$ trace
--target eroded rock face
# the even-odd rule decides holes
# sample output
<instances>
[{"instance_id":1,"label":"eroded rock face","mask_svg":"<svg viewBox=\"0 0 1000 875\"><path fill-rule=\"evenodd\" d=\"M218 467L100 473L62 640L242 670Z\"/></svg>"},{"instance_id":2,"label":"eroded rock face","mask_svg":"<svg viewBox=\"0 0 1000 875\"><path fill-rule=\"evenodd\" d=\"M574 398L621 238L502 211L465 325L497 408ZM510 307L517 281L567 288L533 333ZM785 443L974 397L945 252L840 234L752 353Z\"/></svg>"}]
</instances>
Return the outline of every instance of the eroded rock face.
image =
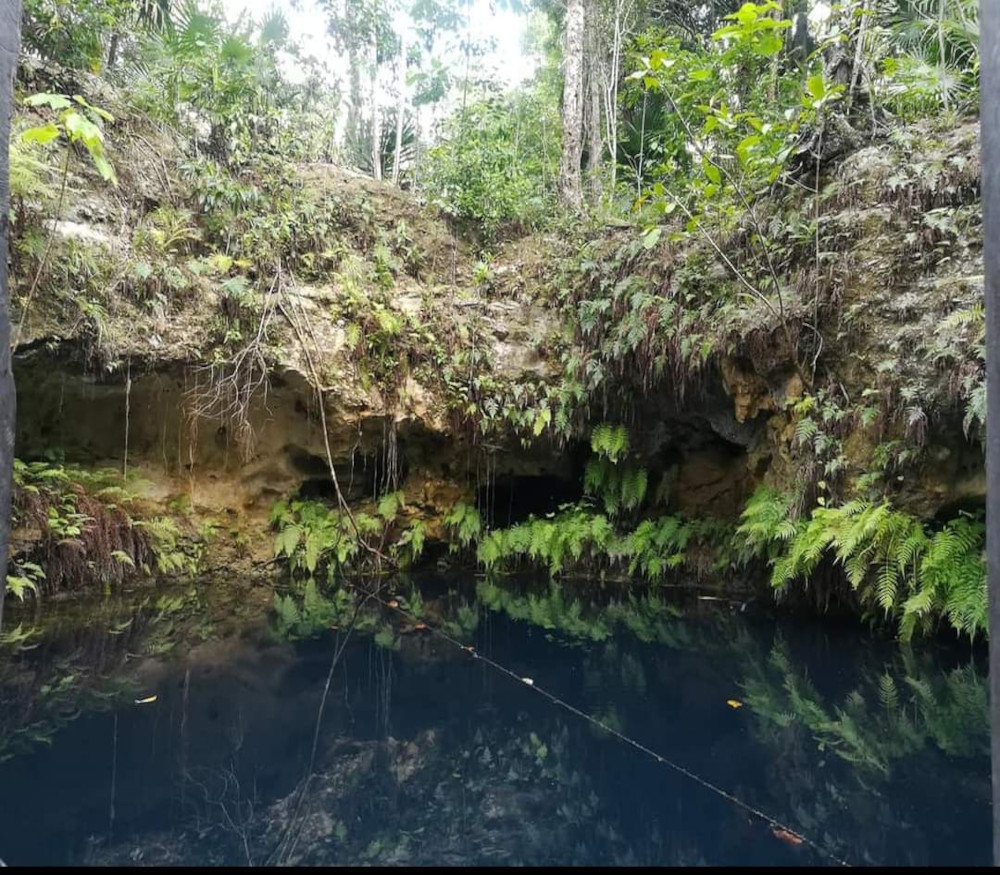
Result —
<instances>
[{"instance_id":1,"label":"eroded rock face","mask_svg":"<svg viewBox=\"0 0 1000 875\"><path fill-rule=\"evenodd\" d=\"M572 235L529 235L506 245L485 280L478 279L474 249L438 213L407 193L335 167L309 164L290 168L315 208L333 206L335 241L311 241L316 251L287 253L311 265L307 276L287 264L276 280L233 268L231 273L189 269L189 256L208 256L212 245L162 256L185 280L168 295L151 296L108 280L101 323L89 324L75 294L41 284L14 358L19 391L18 455L30 459L61 452L70 461L127 468L142 475L147 496L161 501L186 494L195 506L262 518L275 499L297 493L330 496L328 452L348 500L361 501L382 489L401 486L435 538L443 534L441 515L458 500L491 499L483 484L499 484L502 496L547 491L552 501L531 511L545 512L578 497L589 427L606 415L629 426L636 461L664 481L665 510L731 517L760 482L782 490L800 485L803 458L795 452L796 401L835 380L851 400L872 389L927 407L923 465L894 484L893 500L922 515L983 499L984 483L977 447L961 441L961 417L944 420L958 408L956 380L927 349L937 342L950 354L940 328L949 315L982 300L982 268L978 225L978 126L969 123L940 136L916 132L919 155L879 142L830 163L831 195L824 204L823 243L836 257L823 278L811 277L812 263L790 267L783 306L795 331L816 317L820 379L806 389L803 364L759 305L742 303L728 338L716 337L710 362L691 380L702 384L686 394L661 375L639 387L607 377L567 443L538 439L528 450L511 433L483 439L465 420L465 411L485 401L506 417L504 388L548 400L565 380L564 358L586 359L594 350L572 334L559 290L562 267L578 267L580 241ZM54 237L53 263L77 248L102 264L108 277L131 276L143 255L137 230L183 193L184 181L174 175L185 145L132 119L109 132L121 183L117 190L98 185L86 163L71 161L72 183ZM266 325L269 381L235 417L227 396L211 398L220 376L216 360L234 354L228 331L239 335L276 294L291 313ZM713 289L732 280L722 266L691 245L644 255L665 261L664 289L678 270L692 264ZM420 254L414 263L376 277L375 234L401 231ZM869 471L874 444L852 436L844 442L849 481ZM245 279L257 297L249 315L226 299L224 280ZM608 260L635 230L602 229ZM939 226L922 220L944 208L964 217ZM826 295L818 309L806 307L820 278ZM98 103L129 115L110 93L95 95ZM326 435L318 407L316 382L324 389ZM44 69L23 74L47 91ZM480 395L469 388L474 377L492 385ZM576 492L548 488L552 480L575 484ZM368 355L392 375L376 374ZM105 87L84 77L81 89Z\"/></svg>"},{"instance_id":2,"label":"eroded rock face","mask_svg":"<svg viewBox=\"0 0 1000 875\"><path fill-rule=\"evenodd\" d=\"M436 395L413 378L406 379L390 414L379 395L356 387L326 392L326 441L316 395L306 375L292 366L273 372L248 409L249 442L242 440L231 419L196 415L211 374L204 365L175 361L134 361L110 373L88 373L77 346L57 343L24 351L16 358L19 393L18 455L37 459L57 450L71 463L125 468L141 477L137 487L146 498L163 501L187 494L193 506L215 511L228 510L254 517L266 515L274 501L303 489L304 494L332 497L327 446L342 490L349 501L361 501L386 488L404 488L410 509L428 517L429 538L443 537L441 518L456 502L473 497L480 452L472 432L455 428ZM491 452L490 476L494 478L508 472L530 476L546 473L567 477L575 475L557 450L502 447Z\"/></svg>"}]
</instances>

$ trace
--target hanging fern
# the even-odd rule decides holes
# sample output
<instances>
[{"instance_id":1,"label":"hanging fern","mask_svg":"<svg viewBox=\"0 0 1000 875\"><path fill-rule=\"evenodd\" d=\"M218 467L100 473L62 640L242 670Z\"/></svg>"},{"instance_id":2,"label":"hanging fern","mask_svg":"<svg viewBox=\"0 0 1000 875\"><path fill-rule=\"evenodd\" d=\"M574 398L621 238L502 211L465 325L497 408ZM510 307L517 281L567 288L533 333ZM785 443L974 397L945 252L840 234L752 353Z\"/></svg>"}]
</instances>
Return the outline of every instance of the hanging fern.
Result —
<instances>
[{"instance_id":1,"label":"hanging fern","mask_svg":"<svg viewBox=\"0 0 1000 875\"><path fill-rule=\"evenodd\" d=\"M737 531L742 559L763 558L771 565L771 585L780 590L797 581L807 581L827 556L843 568L848 582L864 602L873 603L887 616L897 615L901 636L908 639L920 625L925 626L937 616L944 616L957 631L973 636L986 629L986 579L982 554L986 528L980 519L964 516L952 521L935 534L914 516L893 509L888 502L851 501L835 508L816 508L807 522L789 519L792 497L760 489L748 503Z\"/></svg>"},{"instance_id":2,"label":"hanging fern","mask_svg":"<svg viewBox=\"0 0 1000 875\"><path fill-rule=\"evenodd\" d=\"M478 538L482 530L482 523L480 514L477 508L464 502L458 502L444 518L444 524L453 535L452 552L460 548L467 548Z\"/></svg>"},{"instance_id":3,"label":"hanging fern","mask_svg":"<svg viewBox=\"0 0 1000 875\"><path fill-rule=\"evenodd\" d=\"M293 574L300 573L310 577L321 567L326 567L328 576L332 578L338 569L355 568L363 562L362 545L359 537L382 534L401 504L400 494L395 493L381 500L379 517L355 512L353 524L346 516L316 501L277 502L272 508L270 516L272 527L277 529L274 550L275 558L284 558Z\"/></svg>"},{"instance_id":4,"label":"hanging fern","mask_svg":"<svg viewBox=\"0 0 1000 875\"><path fill-rule=\"evenodd\" d=\"M619 568L653 583L660 581L671 571L681 567L689 560L688 549L694 542L719 548L724 542L721 524L713 520L684 520L676 515L641 521L632 531L617 532L608 516L580 505L566 506L552 518L539 519L535 517L509 528L490 532L479 541L478 558L487 571L527 563L545 567L554 578L569 568L585 565L588 571L604 568Z\"/></svg>"},{"instance_id":5,"label":"hanging fern","mask_svg":"<svg viewBox=\"0 0 1000 875\"><path fill-rule=\"evenodd\" d=\"M795 496L760 487L748 502L741 517L741 524L736 530L740 559L744 564L753 558L773 559L777 551L798 534L803 524L794 517Z\"/></svg>"},{"instance_id":6,"label":"hanging fern","mask_svg":"<svg viewBox=\"0 0 1000 875\"><path fill-rule=\"evenodd\" d=\"M598 457L590 459L585 467L584 484L584 491L586 495L595 497L603 503L605 512L610 516L616 516L621 510L630 511L637 510L644 502L648 489L648 472L644 468L628 465L623 467L617 465L607 458Z\"/></svg>"},{"instance_id":7,"label":"hanging fern","mask_svg":"<svg viewBox=\"0 0 1000 875\"><path fill-rule=\"evenodd\" d=\"M605 423L595 427L591 436L591 448L594 453L616 463L628 453L629 447L629 435L627 429L622 425L615 426Z\"/></svg>"}]
</instances>

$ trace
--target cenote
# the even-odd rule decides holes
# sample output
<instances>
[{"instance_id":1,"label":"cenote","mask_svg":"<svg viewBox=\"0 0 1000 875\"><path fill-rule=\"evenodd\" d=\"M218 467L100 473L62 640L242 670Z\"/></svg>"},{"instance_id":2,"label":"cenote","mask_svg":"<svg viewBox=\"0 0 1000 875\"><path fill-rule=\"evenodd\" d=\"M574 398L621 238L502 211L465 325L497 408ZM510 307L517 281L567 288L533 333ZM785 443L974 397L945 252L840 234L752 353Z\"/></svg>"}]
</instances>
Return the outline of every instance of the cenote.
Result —
<instances>
[{"instance_id":1,"label":"cenote","mask_svg":"<svg viewBox=\"0 0 1000 875\"><path fill-rule=\"evenodd\" d=\"M636 864L640 865L983 864L990 860L989 736L985 667L970 648L927 642L912 650L837 620L790 617L756 604L672 590L630 596L607 586L423 575L418 581L382 581L382 605L346 594L330 595L310 583L286 588L215 581L179 588L146 586L15 613L10 625L21 638L16 655L2 662L0 748L0 855L7 864ZM542 689L732 796L726 798L540 694ZM773 818L793 832L784 833L732 799ZM506 675L476 655L486 656L515 674Z\"/></svg>"},{"instance_id":2,"label":"cenote","mask_svg":"<svg viewBox=\"0 0 1000 875\"><path fill-rule=\"evenodd\" d=\"M425 1L421 0L0 0L0 863L8 865L958 865L991 863L990 725L988 715L986 280L999 211L982 210L997 134L980 128L980 64L978 8L1000 11L1000 0Z\"/></svg>"}]
</instances>

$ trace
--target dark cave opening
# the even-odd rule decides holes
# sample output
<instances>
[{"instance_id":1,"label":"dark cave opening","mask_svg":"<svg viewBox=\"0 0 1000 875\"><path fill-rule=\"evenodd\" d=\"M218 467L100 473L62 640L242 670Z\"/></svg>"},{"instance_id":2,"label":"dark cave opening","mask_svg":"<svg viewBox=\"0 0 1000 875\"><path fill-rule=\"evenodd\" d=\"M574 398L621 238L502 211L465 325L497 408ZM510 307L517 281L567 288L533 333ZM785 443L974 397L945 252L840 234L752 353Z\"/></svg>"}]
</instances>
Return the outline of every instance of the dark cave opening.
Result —
<instances>
[{"instance_id":1,"label":"dark cave opening","mask_svg":"<svg viewBox=\"0 0 1000 875\"><path fill-rule=\"evenodd\" d=\"M364 454L357 451L351 460L334 464L334 468L342 494L349 503L383 495L402 485L409 471L402 440L398 446L395 484L389 479L385 455L380 453ZM291 454L292 463L305 477L296 494L297 498L335 502L336 494L326 459L296 447Z\"/></svg>"},{"instance_id":2,"label":"dark cave opening","mask_svg":"<svg viewBox=\"0 0 1000 875\"><path fill-rule=\"evenodd\" d=\"M584 496L582 475L571 479L550 474L503 476L477 489L476 502L484 521L494 528L504 528L524 521L533 515L540 516L557 511L560 505L578 501Z\"/></svg>"}]
</instances>

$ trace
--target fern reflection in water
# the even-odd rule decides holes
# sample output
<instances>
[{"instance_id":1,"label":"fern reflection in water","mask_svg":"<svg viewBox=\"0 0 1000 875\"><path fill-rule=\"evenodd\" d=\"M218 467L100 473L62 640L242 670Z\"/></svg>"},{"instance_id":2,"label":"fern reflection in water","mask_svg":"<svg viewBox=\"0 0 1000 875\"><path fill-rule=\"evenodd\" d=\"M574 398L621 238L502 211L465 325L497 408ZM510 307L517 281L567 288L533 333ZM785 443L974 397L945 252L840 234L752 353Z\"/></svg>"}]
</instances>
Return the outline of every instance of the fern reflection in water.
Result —
<instances>
[{"instance_id":1,"label":"fern reflection in water","mask_svg":"<svg viewBox=\"0 0 1000 875\"><path fill-rule=\"evenodd\" d=\"M351 617L356 605L355 596L346 589L335 589L329 596L320 592L315 580L310 578L301 587L300 593L275 594L273 631L277 638L284 640L294 640L311 637L325 632ZM359 629L368 630L374 626L374 618L366 613L359 613L355 626Z\"/></svg>"},{"instance_id":2,"label":"fern reflection in water","mask_svg":"<svg viewBox=\"0 0 1000 875\"><path fill-rule=\"evenodd\" d=\"M481 604L492 611L505 613L513 619L524 621L549 631L557 632L571 639L595 642L608 641L620 627L626 629L643 643L655 643L677 648L691 646L691 630L683 623L683 614L680 608L653 595L629 595L599 607L591 601L567 595L563 587L553 581L538 591L519 592L514 588L498 585L496 581L482 580L477 583L476 594Z\"/></svg>"},{"instance_id":3,"label":"fern reflection in water","mask_svg":"<svg viewBox=\"0 0 1000 875\"><path fill-rule=\"evenodd\" d=\"M821 752L826 750L860 769L859 778L874 773L889 777L894 764L933 745L948 755L962 757L989 756L989 733L986 680L970 665L942 674L933 671L910 651L902 650L897 664L877 674L867 674L837 705L826 700L792 660L786 647L776 644L767 660L750 661L750 674L744 685L744 701L757 718L757 734L768 743L781 746L788 731L798 725L808 730Z\"/></svg>"}]
</instances>

